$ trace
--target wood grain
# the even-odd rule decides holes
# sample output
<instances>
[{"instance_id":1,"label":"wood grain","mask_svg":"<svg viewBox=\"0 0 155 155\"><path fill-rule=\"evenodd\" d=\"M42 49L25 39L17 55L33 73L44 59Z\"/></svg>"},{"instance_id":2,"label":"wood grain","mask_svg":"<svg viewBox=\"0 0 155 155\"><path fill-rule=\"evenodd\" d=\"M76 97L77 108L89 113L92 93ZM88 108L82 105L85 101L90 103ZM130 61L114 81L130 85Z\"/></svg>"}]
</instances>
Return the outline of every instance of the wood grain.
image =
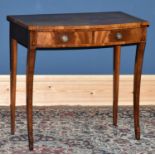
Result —
<instances>
[{"instance_id":1,"label":"wood grain","mask_svg":"<svg viewBox=\"0 0 155 155\"><path fill-rule=\"evenodd\" d=\"M97 106L112 106L113 101L112 100L113 93L112 92L113 80L113 76L103 75L67 75L53 75L55 76L49 75L34 75L34 95L33 99L34 105L41 106L68 105ZM155 75L143 75L142 77L141 86L140 105L155 105ZM133 105L133 75L120 75L119 105ZM0 98L0 106L9 106L10 102L9 95L10 88L9 77L7 74L6 76L0 75L0 91L1 89ZM26 77L18 74L17 79L17 95L16 100L17 106L25 105L26 95L26 86L25 88Z\"/></svg>"},{"instance_id":2,"label":"wood grain","mask_svg":"<svg viewBox=\"0 0 155 155\"><path fill-rule=\"evenodd\" d=\"M122 12L97 12L95 13L76 13L56 14L51 14L31 15L25 15L7 16L7 19L11 22L15 23L29 30L40 30L44 31L51 30L57 30L70 29L68 30L75 29L83 29L81 30L87 29L92 30L101 28L105 30L109 30L117 28L129 28L147 26L150 24L146 21L135 17Z\"/></svg>"},{"instance_id":3,"label":"wood grain","mask_svg":"<svg viewBox=\"0 0 155 155\"><path fill-rule=\"evenodd\" d=\"M119 90L119 82L120 68L120 64L121 50L121 46L115 46L114 49L114 54L113 58L114 56L113 69L113 123L116 127L117 126L118 110L118 106Z\"/></svg>"},{"instance_id":4,"label":"wood grain","mask_svg":"<svg viewBox=\"0 0 155 155\"><path fill-rule=\"evenodd\" d=\"M137 46L136 56L135 61L134 79L134 98L133 96L134 102L134 119L135 131L136 139L139 140L140 138L140 127L139 118L140 114L139 110L140 111L139 107L140 101L140 92L141 80L141 76L143 61L144 52L146 43L144 42L140 43Z\"/></svg>"},{"instance_id":5,"label":"wood grain","mask_svg":"<svg viewBox=\"0 0 155 155\"><path fill-rule=\"evenodd\" d=\"M76 32L62 31L58 31L60 32L38 32L37 35L37 47L42 47L46 48L51 47L75 47L84 46L84 47L88 45L90 46L92 43L92 36L93 38L92 32L85 32L81 31L80 33L80 31ZM67 42L63 42L62 37L65 36L69 39L68 40Z\"/></svg>"},{"instance_id":6,"label":"wood grain","mask_svg":"<svg viewBox=\"0 0 155 155\"><path fill-rule=\"evenodd\" d=\"M11 97L10 101L11 99L10 105L11 121L11 134L14 134L15 132L15 116L16 104L15 106L16 100L16 82L17 66L17 42L11 35L10 40L10 99ZM12 30L11 29L10 27L10 34Z\"/></svg>"},{"instance_id":7,"label":"wood grain","mask_svg":"<svg viewBox=\"0 0 155 155\"><path fill-rule=\"evenodd\" d=\"M116 45L120 44L120 45L132 43L136 43L140 41L144 41L143 33L144 34L146 30L147 29L142 28L137 28L133 29L122 29L107 31L95 31L94 40L94 44L98 46L105 45ZM118 40L116 36L118 32L119 33L122 35L122 39Z\"/></svg>"},{"instance_id":8,"label":"wood grain","mask_svg":"<svg viewBox=\"0 0 155 155\"><path fill-rule=\"evenodd\" d=\"M32 126L33 122L33 79L35 63L36 51L37 50L33 49L29 48L27 54L27 63L26 80L26 99L27 115L27 121L28 121L27 125L28 131L29 147L30 150L33 150L33 124Z\"/></svg>"}]
</instances>

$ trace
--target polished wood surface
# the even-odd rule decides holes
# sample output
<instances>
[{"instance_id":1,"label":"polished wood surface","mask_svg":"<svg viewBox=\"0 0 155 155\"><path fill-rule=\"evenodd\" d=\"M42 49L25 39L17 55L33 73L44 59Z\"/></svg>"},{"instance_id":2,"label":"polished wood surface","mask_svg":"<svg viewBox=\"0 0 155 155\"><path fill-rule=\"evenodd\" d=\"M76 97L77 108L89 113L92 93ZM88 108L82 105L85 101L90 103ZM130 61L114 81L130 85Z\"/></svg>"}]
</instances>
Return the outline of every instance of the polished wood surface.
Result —
<instances>
[{"instance_id":1,"label":"polished wood surface","mask_svg":"<svg viewBox=\"0 0 155 155\"><path fill-rule=\"evenodd\" d=\"M16 81L17 65L17 41L11 37L10 38L10 96L11 100L10 98L11 102L10 104L11 120L11 134L14 134L15 130L15 111L16 95ZM10 31L11 33L11 30Z\"/></svg>"},{"instance_id":2,"label":"polished wood surface","mask_svg":"<svg viewBox=\"0 0 155 155\"><path fill-rule=\"evenodd\" d=\"M135 28L131 29L120 29L108 31L95 31L94 38L94 45L102 46L105 45L103 46L118 45L137 43L140 41L144 41L146 39L143 36L144 32L145 34L146 29L144 28ZM117 38L118 33L119 35L120 33L122 38Z\"/></svg>"},{"instance_id":3,"label":"polished wood surface","mask_svg":"<svg viewBox=\"0 0 155 155\"><path fill-rule=\"evenodd\" d=\"M33 150L33 125L32 127L33 121L33 108L32 104L33 100L33 79L34 71L35 61L36 53L35 49L34 49L30 47L28 48L27 57L27 63L26 80L26 94L27 98L26 96L27 113L27 119L28 123L27 124L28 132L29 146L30 150Z\"/></svg>"},{"instance_id":4,"label":"polished wood surface","mask_svg":"<svg viewBox=\"0 0 155 155\"><path fill-rule=\"evenodd\" d=\"M114 56L113 69L113 123L116 127L117 125L117 118L118 108L118 104L119 88L119 82L120 66L120 62L121 50L121 46L115 46L114 49L114 54L113 58Z\"/></svg>"},{"instance_id":5,"label":"polished wood surface","mask_svg":"<svg viewBox=\"0 0 155 155\"><path fill-rule=\"evenodd\" d=\"M103 29L104 27L109 29L113 28L117 28L130 27L136 27L147 26L148 22L144 20L137 18L122 12L97 12L95 13L76 13L56 14L50 14L30 15L22 15L12 16L8 16L7 19L12 22L22 26L30 30L46 30L52 29L50 30L57 29L68 29L66 28L72 29L70 28L77 29L82 29L101 28Z\"/></svg>"},{"instance_id":6,"label":"polished wood surface","mask_svg":"<svg viewBox=\"0 0 155 155\"><path fill-rule=\"evenodd\" d=\"M146 43L144 42L142 42L138 44L137 47L135 62L134 78L134 100L133 98L134 102L134 119L135 131L136 139L138 139L139 141L140 137L140 131L139 116L139 110L140 90L141 76L142 68L143 60L145 45Z\"/></svg>"},{"instance_id":7,"label":"polished wood surface","mask_svg":"<svg viewBox=\"0 0 155 155\"><path fill-rule=\"evenodd\" d=\"M45 47L45 48L49 47L53 48L52 47L56 48L54 47L79 47L80 45L80 47L84 46L82 47L90 46L92 44L93 38L93 33L91 32L85 32L81 31L77 32L64 31L60 31L58 32L38 32L37 35L37 47ZM65 36L69 39L67 40L69 41L63 42L62 37L64 37Z\"/></svg>"},{"instance_id":8,"label":"polished wood surface","mask_svg":"<svg viewBox=\"0 0 155 155\"><path fill-rule=\"evenodd\" d=\"M136 44L138 45L135 65L134 84L134 113L135 131L135 135L136 139L140 139L139 112L139 104L140 84L142 64L144 49L144 45L146 42L146 38L147 26L150 24L146 21L121 12L108 12L106 13L88 13L47 15L28 15L8 16L7 18L10 23L10 38L11 42L10 49L11 53L10 57L11 65L11 117L12 124L11 127L12 133L14 133L15 127L15 107L16 75L17 55L16 42L21 44L28 48L27 64L26 85L27 114L28 128L29 149L33 151L33 116L32 118L33 107L32 103L33 99L33 80L36 48L66 48L75 47L79 48L86 47L95 47L114 46L114 69L113 100L113 117L114 125L117 125L118 98L119 84L119 76L120 54L121 45Z\"/></svg>"}]
</instances>

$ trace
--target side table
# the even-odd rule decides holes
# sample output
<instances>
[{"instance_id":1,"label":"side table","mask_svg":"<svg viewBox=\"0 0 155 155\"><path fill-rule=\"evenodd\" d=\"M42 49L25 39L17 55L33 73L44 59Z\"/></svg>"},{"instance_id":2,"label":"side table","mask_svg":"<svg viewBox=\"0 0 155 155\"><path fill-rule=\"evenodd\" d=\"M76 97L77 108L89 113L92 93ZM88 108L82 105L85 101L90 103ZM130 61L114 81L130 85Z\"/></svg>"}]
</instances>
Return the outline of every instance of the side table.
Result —
<instances>
[{"instance_id":1,"label":"side table","mask_svg":"<svg viewBox=\"0 0 155 155\"><path fill-rule=\"evenodd\" d=\"M20 43L28 49L27 56L26 86L26 95L27 117L27 122L29 145L29 149L33 151L33 115L32 117L33 109L32 101L33 99L33 80L35 61L36 49L41 48L73 48L94 47L98 47L113 46L114 48L113 87L113 122L116 127L117 123L118 101L119 80L120 54L122 45L137 44L137 49L135 61L134 78L134 119L135 135L136 139L140 139L139 111L140 86L142 66L144 51L146 41L147 27L150 25L147 21L137 18L122 12L98 12L96 13L83 13L61 14L28 15L7 16L7 20L9 21L10 25L10 73L11 75L10 80L11 80L10 87L11 102L10 106L11 110L11 133L14 134L15 130L15 112L16 90L17 47L17 43Z\"/></svg>"}]
</instances>

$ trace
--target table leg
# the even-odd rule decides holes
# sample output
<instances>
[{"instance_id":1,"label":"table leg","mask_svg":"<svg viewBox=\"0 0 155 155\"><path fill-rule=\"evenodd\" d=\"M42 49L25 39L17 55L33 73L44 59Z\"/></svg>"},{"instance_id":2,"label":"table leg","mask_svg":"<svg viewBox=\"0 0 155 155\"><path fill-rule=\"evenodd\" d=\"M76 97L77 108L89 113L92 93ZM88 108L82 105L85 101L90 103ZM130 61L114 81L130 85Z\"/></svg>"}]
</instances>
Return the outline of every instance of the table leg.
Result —
<instances>
[{"instance_id":1,"label":"table leg","mask_svg":"<svg viewBox=\"0 0 155 155\"><path fill-rule=\"evenodd\" d=\"M140 138L140 132L139 117L139 107L140 91L141 75L142 69L143 59L145 47L145 44L147 43L143 42L141 44L140 42L137 46L136 56L135 61L134 79L134 119L135 133L135 137L138 141Z\"/></svg>"},{"instance_id":2,"label":"table leg","mask_svg":"<svg viewBox=\"0 0 155 155\"><path fill-rule=\"evenodd\" d=\"M117 125L117 117L118 113L117 115L118 111L118 102L119 86L119 82L120 66L120 60L121 46L115 46L114 49L114 58L113 73L113 123L116 127Z\"/></svg>"},{"instance_id":3,"label":"table leg","mask_svg":"<svg viewBox=\"0 0 155 155\"><path fill-rule=\"evenodd\" d=\"M17 41L13 38L12 38L10 34L10 102L11 118L11 134L14 134L15 132L15 112L16 96L16 80L17 64Z\"/></svg>"},{"instance_id":4,"label":"table leg","mask_svg":"<svg viewBox=\"0 0 155 155\"><path fill-rule=\"evenodd\" d=\"M32 106L33 98L33 77L34 73L35 61L35 57L36 53L35 49L28 49L27 62L27 67L26 84L26 96L27 112L27 123L28 121L27 125L28 131L29 147L30 150L33 150L33 104Z\"/></svg>"}]
</instances>

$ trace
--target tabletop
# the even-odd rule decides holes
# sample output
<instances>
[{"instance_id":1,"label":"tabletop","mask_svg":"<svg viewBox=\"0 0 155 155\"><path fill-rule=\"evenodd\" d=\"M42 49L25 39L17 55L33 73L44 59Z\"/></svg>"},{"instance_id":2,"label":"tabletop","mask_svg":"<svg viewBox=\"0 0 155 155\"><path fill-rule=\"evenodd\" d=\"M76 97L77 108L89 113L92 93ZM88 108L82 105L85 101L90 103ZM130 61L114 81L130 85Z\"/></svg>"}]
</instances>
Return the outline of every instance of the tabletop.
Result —
<instances>
[{"instance_id":1,"label":"tabletop","mask_svg":"<svg viewBox=\"0 0 155 155\"><path fill-rule=\"evenodd\" d=\"M113 27L124 27L128 26L133 27L148 26L149 24L148 22L144 20L127 14L122 12L97 12L95 13L75 13L55 14L47 14L27 15L23 15L7 16L8 21L18 24L30 30L43 28L53 28L62 29L68 27L72 27L77 28L75 27L81 28L79 27L85 28L83 27L87 28L89 25L89 28L96 26L97 27L104 26L106 27L107 25Z\"/></svg>"}]
</instances>

